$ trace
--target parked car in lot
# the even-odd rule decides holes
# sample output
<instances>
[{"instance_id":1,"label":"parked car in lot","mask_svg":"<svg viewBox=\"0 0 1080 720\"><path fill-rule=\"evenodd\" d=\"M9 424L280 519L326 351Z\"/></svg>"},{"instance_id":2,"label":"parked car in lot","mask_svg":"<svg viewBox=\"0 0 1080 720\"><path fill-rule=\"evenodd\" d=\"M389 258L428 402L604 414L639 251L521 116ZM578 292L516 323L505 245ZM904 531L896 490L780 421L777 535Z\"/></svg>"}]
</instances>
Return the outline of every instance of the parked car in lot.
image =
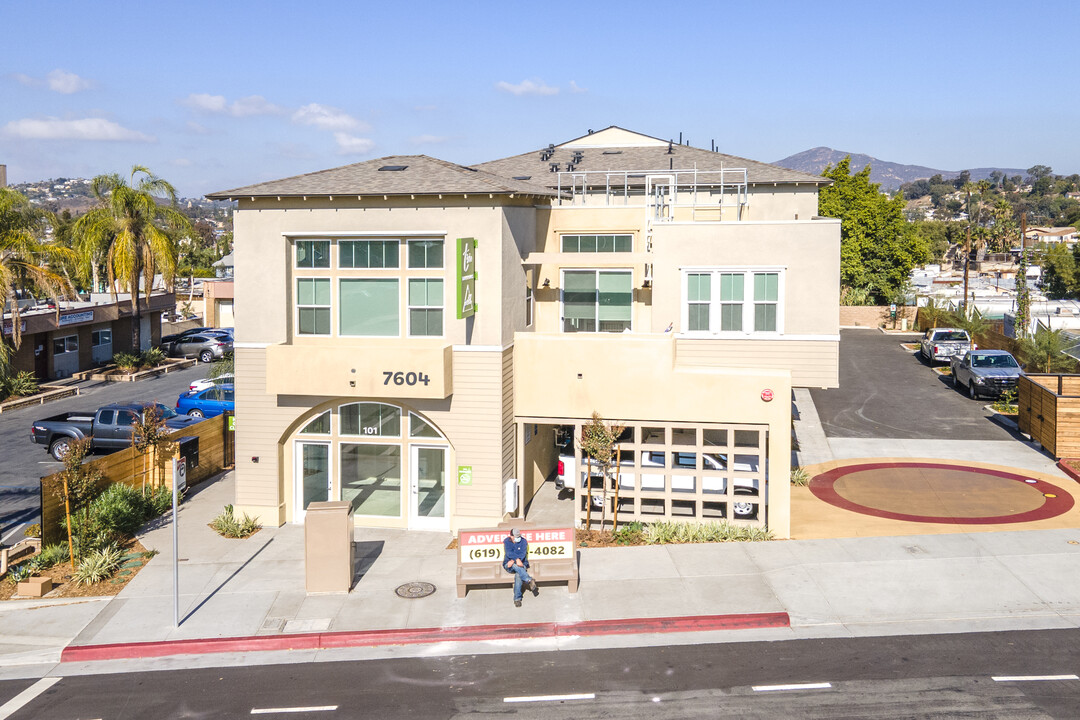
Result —
<instances>
[{"instance_id":1,"label":"parked car in lot","mask_svg":"<svg viewBox=\"0 0 1080 720\"><path fill-rule=\"evenodd\" d=\"M176 405L176 411L197 418L211 418L228 411L233 411L235 406L234 397L234 386L230 384L207 387L203 390L189 391L179 396Z\"/></svg>"},{"instance_id":2,"label":"parked car in lot","mask_svg":"<svg viewBox=\"0 0 1080 720\"><path fill-rule=\"evenodd\" d=\"M970 337L965 330L958 328L935 328L926 331L920 343L920 352L930 365L940 361L948 361L954 356L963 354L978 347L973 345Z\"/></svg>"},{"instance_id":3,"label":"parked car in lot","mask_svg":"<svg viewBox=\"0 0 1080 720\"><path fill-rule=\"evenodd\" d=\"M234 380L234 373L226 373L216 377L200 379L193 382L189 385L189 391L196 391L205 389L210 387L228 384L233 384Z\"/></svg>"},{"instance_id":4,"label":"parked car in lot","mask_svg":"<svg viewBox=\"0 0 1080 720\"><path fill-rule=\"evenodd\" d=\"M31 433L33 443L44 445L56 460L61 461L66 457L74 440L90 437L92 449L116 450L130 446L135 421L151 405L155 406L164 419L167 427L171 429L181 429L197 423L201 418L180 414L162 404L112 404L101 407L95 412L67 412L36 421L32 424Z\"/></svg>"},{"instance_id":5,"label":"parked car in lot","mask_svg":"<svg viewBox=\"0 0 1080 720\"><path fill-rule=\"evenodd\" d=\"M697 469L697 454L688 452L671 452L670 465L663 451L648 451L643 453L640 460L641 478L640 486L643 491L662 491L664 487L664 469L670 467L671 473L671 492L696 492L695 483L700 480L703 494L724 494L727 490L727 478L722 477L698 475L691 472ZM560 447L555 485L558 491L575 485L567 480L574 477L577 460L572 446L567 444ZM619 488L632 489L635 485L635 460L632 451L622 451L619 468ZM759 496L759 484L757 479L736 477L734 481L734 495ZM728 471L728 458L725 454L704 453L702 457L703 469L715 471ZM757 505L751 501L737 501L731 504L734 516L743 519L754 519L757 515ZM756 456L736 456L732 470L758 472ZM594 468L591 473L594 489L600 481L599 473ZM580 487L585 488L585 470L577 472ZM593 497L593 508L601 507L602 500Z\"/></svg>"},{"instance_id":6,"label":"parked car in lot","mask_svg":"<svg viewBox=\"0 0 1080 720\"><path fill-rule=\"evenodd\" d=\"M179 337L170 342L166 351L170 357L197 357L202 362L210 362L214 360L223 358L225 353L233 351L233 340L226 334L198 333Z\"/></svg>"},{"instance_id":7,"label":"parked car in lot","mask_svg":"<svg viewBox=\"0 0 1080 720\"><path fill-rule=\"evenodd\" d=\"M1015 359L1009 352L1002 350L973 350L961 356L953 356L951 360L951 370L954 387L966 388L970 397L975 400L980 396L998 397L1003 393L1015 388L1019 378L1024 373Z\"/></svg>"}]
</instances>

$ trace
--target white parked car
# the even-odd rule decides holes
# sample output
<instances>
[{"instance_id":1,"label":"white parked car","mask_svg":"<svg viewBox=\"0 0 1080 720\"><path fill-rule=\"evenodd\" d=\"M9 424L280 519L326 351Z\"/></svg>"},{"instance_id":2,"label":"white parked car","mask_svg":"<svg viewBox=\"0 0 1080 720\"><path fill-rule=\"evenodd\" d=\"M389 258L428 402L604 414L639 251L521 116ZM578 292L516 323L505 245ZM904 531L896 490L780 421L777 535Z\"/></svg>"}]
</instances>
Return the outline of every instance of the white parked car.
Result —
<instances>
[{"instance_id":1,"label":"white parked car","mask_svg":"<svg viewBox=\"0 0 1080 720\"><path fill-rule=\"evenodd\" d=\"M192 382L189 386L189 391L199 391L214 386L234 383L234 374L228 373L214 378L206 378Z\"/></svg>"}]
</instances>

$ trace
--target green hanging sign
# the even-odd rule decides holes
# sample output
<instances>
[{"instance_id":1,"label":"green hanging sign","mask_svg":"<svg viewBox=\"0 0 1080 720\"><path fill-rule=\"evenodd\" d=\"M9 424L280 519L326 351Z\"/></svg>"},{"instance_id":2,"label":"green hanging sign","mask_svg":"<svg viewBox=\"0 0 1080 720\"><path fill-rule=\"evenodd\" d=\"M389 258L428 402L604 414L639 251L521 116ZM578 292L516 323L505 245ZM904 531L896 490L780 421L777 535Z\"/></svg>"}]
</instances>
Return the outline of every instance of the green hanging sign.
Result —
<instances>
[{"instance_id":1,"label":"green hanging sign","mask_svg":"<svg viewBox=\"0 0 1080 720\"><path fill-rule=\"evenodd\" d=\"M476 242L475 238L458 238L456 247L457 293L456 316L460 319L473 316L476 310L475 287L476 270L475 272Z\"/></svg>"}]
</instances>

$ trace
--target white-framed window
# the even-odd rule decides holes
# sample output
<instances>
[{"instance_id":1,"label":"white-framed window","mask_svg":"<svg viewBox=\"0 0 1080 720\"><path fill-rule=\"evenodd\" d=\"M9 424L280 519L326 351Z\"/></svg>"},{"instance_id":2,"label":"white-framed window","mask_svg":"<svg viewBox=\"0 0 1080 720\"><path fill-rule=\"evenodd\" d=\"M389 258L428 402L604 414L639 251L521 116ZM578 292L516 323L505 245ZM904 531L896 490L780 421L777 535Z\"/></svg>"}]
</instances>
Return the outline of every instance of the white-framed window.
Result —
<instances>
[{"instance_id":1,"label":"white-framed window","mask_svg":"<svg viewBox=\"0 0 1080 720\"><path fill-rule=\"evenodd\" d=\"M296 240L295 245L295 267L306 269L328 269L330 265L330 240Z\"/></svg>"},{"instance_id":2,"label":"white-framed window","mask_svg":"<svg viewBox=\"0 0 1080 720\"><path fill-rule=\"evenodd\" d=\"M632 316L633 294L631 270L575 270L562 270L562 311L564 332L622 332L632 329Z\"/></svg>"},{"instance_id":3,"label":"white-framed window","mask_svg":"<svg viewBox=\"0 0 1080 720\"><path fill-rule=\"evenodd\" d=\"M432 337L440 337L443 333L444 283L442 278L408 278L408 297L409 335L415 337L427 336Z\"/></svg>"},{"instance_id":4,"label":"white-framed window","mask_svg":"<svg viewBox=\"0 0 1080 720\"><path fill-rule=\"evenodd\" d=\"M683 268L682 325L684 332L699 334L779 334L783 332L783 292L784 268Z\"/></svg>"},{"instance_id":5,"label":"white-framed window","mask_svg":"<svg viewBox=\"0 0 1080 720\"><path fill-rule=\"evenodd\" d=\"M400 335L400 280L395 277L380 277L378 278L340 278L339 283L339 335L346 336L394 337Z\"/></svg>"},{"instance_id":6,"label":"white-framed window","mask_svg":"<svg viewBox=\"0 0 1080 720\"><path fill-rule=\"evenodd\" d=\"M327 278L297 278L296 311L297 333L301 335L331 335L331 280Z\"/></svg>"},{"instance_id":7,"label":"white-framed window","mask_svg":"<svg viewBox=\"0 0 1080 720\"><path fill-rule=\"evenodd\" d=\"M444 241L440 239L425 239L421 240L408 240L408 269L440 269L444 267Z\"/></svg>"},{"instance_id":8,"label":"white-framed window","mask_svg":"<svg viewBox=\"0 0 1080 720\"><path fill-rule=\"evenodd\" d=\"M633 238L631 234L570 234L561 236L561 251L565 253L597 253L620 252L632 252Z\"/></svg>"},{"instance_id":9,"label":"white-framed window","mask_svg":"<svg viewBox=\"0 0 1080 720\"><path fill-rule=\"evenodd\" d=\"M396 239L381 239L377 240L342 240L338 241L339 268L345 269L362 268L396 269L400 267L399 253L400 249L400 241Z\"/></svg>"},{"instance_id":10,"label":"white-framed window","mask_svg":"<svg viewBox=\"0 0 1080 720\"><path fill-rule=\"evenodd\" d=\"M111 330L107 329L102 330L95 330L91 332L92 346L95 347L100 347L110 345L112 344L112 335Z\"/></svg>"},{"instance_id":11,"label":"white-framed window","mask_svg":"<svg viewBox=\"0 0 1080 720\"><path fill-rule=\"evenodd\" d=\"M53 352L54 356L69 353L77 353L79 348L78 335L70 335L53 339Z\"/></svg>"}]
</instances>

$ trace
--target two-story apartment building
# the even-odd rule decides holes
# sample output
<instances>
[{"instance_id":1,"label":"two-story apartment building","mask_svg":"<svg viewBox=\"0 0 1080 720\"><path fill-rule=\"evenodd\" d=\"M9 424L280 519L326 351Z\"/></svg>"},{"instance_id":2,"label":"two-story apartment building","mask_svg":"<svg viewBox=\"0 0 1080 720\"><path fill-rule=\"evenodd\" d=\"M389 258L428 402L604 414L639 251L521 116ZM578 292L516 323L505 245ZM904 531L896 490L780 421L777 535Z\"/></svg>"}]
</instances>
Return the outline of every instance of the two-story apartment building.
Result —
<instances>
[{"instance_id":1,"label":"two-story apartment building","mask_svg":"<svg viewBox=\"0 0 1080 720\"><path fill-rule=\"evenodd\" d=\"M308 502L334 498L352 501L357 525L443 529L490 525L520 511L554 467L556 426L582 427L594 412L625 424L618 498L620 518L727 519L768 525L779 538L789 534L791 387L834 387L838 384L839 222L816 217L819 177L610 127L562 144L468 168L424 156L395 156L212 194L211 199L234 199L237 399L237 507L271 525L301 521Z\"/></svg>"}]
</instances>

